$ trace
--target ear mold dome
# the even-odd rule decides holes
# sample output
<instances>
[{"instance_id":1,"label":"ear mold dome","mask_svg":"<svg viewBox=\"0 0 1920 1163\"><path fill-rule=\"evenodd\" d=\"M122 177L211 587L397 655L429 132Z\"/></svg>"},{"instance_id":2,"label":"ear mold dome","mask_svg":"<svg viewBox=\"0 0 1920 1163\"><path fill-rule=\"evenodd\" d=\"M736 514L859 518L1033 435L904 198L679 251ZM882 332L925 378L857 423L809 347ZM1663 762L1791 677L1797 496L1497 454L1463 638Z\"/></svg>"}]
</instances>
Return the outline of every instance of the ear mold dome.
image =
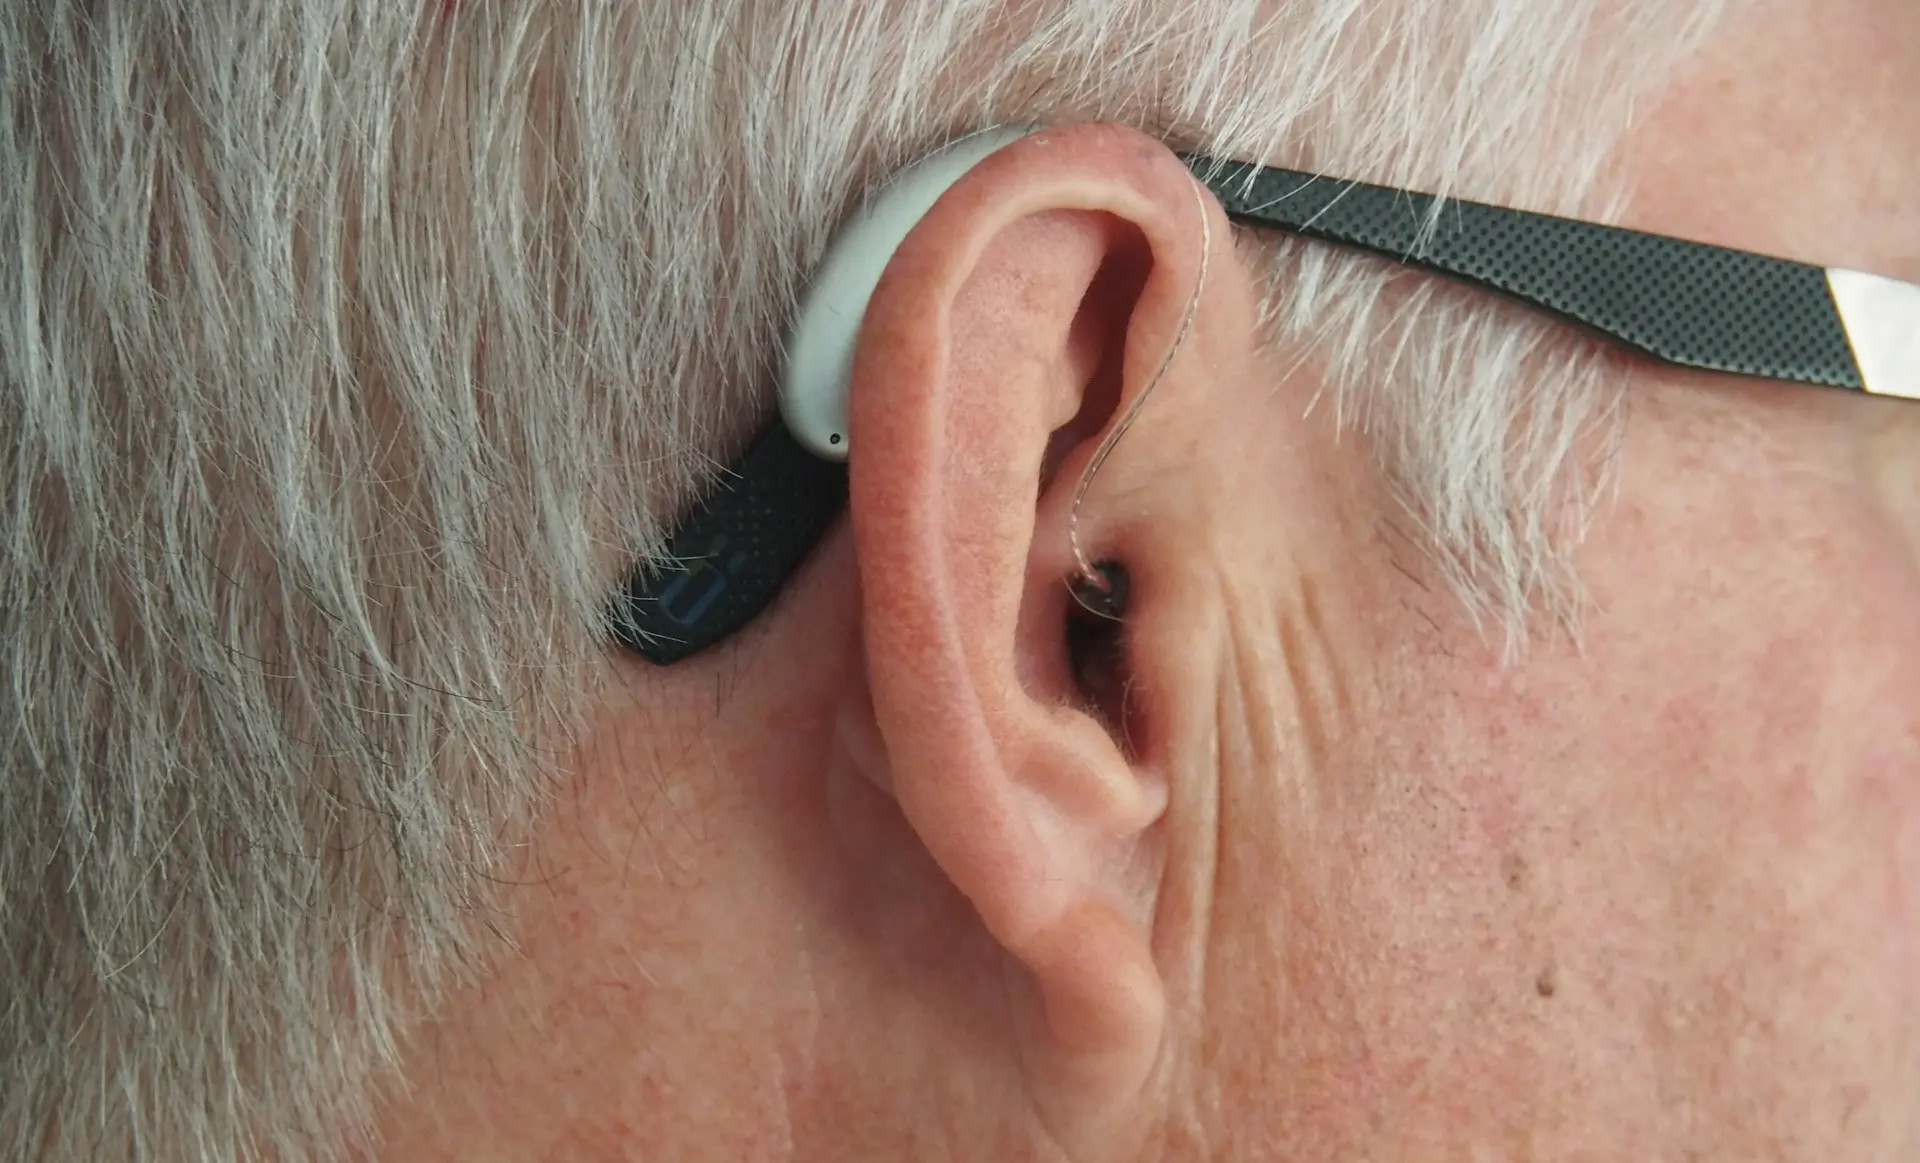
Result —
<instances>
[{"instance_id":1,"label":"ear mold dome","mask_svg":"<svg viewBox=\"0 0 1920 1163\"><path fill-rule=\"evenodd\" d=\"M797 443L819 458L843 463L852 451L848 419L848 390L854 347L873 291L897 249L944 192L980 162L1003 147L1036 131L1038 127L998 127L967 136L900 173L839 229L805 293L789 342L779 395L782 418Z\"/></svg>"}]
</instances>

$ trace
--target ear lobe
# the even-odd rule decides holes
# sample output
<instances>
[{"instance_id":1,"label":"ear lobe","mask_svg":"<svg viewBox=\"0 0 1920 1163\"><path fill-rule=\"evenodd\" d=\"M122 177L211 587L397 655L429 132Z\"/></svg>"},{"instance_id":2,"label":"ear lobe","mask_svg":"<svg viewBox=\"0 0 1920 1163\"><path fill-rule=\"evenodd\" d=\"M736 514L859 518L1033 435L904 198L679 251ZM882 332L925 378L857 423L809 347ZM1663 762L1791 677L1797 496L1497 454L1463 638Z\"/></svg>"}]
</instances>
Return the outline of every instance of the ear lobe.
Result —
<instances>
[{"instance_id":1,"label":"ear lobe","mask_svg":"<svg viewBox=\"0 0 1920 1163\"><path fill-rule=\"evenodd\" d=\"M1166 796L1158 775L1136 766L1098 717L1078 709L1066 658L1064 545L1037 544L1042 480L1055 434L1076 419L1102 372L1120 375L1119 398L1136 396L1163 354L1192 295L1201 242L1192 179L1175 157L1150 139L1119 127L1089 126L1047 132L1003 149L950 189L896 253L863 321L851 390L850 508L861 573L864 635L874 715L900 807L948 878L970 899L990 933L1028 970L1041 1002L1023 1048L1038 1106L1061 1140L1093 1144L1115 1129L1155 1068L1164 1029L1166 998L1152 954L1154 833ZM1152 267L1144 282L1102 278L1142 251ZM1084 463L1088 448L1075 448L1066 463Z\"/></svg>"}]
</instances>

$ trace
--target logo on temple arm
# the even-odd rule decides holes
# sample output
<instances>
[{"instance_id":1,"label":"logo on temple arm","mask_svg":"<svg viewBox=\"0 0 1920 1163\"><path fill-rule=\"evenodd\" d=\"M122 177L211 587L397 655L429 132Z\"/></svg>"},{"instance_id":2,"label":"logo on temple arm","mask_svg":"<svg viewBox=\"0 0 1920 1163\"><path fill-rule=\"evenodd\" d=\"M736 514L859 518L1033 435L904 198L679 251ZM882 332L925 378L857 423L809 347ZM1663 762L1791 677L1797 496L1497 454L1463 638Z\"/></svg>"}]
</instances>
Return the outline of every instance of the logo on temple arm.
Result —
<instances>
[{"instance_id":1,"label":"logo on temple arm","mask_svg":"<svg viewBox=\"0 0 1920 1163\"><path fill-rule=\"evenodd\" d=\"M656 600L658 611L675 624L685 626L695 625L727 591L735 575L746 561L746 555L737 551L726 555L730 538L717 533L701 553L684 558L672 568L680 575L659 592Z\"/></svg>"}]
</instances>

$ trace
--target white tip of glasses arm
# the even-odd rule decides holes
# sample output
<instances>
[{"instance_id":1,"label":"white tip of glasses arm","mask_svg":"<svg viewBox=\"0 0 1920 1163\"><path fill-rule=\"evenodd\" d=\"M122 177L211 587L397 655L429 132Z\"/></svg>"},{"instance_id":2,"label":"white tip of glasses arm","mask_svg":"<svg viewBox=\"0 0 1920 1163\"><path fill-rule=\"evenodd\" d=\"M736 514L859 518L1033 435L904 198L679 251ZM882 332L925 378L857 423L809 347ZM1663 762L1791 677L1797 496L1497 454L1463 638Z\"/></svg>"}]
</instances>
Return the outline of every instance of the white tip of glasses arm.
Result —
<instances>
[{"instance_id":1,"label":"white tip of glasses arm","mask_svg":"<svg viewBox=\"0 0 1920 1163\"><path fill-rule=\"evenodd\" d=\"M1920 286L1866 273L1836 268L1827 270L1830 289L1853 350L1867 392L1878 395L1920 400Z\"/></svg>"}]
</instances>

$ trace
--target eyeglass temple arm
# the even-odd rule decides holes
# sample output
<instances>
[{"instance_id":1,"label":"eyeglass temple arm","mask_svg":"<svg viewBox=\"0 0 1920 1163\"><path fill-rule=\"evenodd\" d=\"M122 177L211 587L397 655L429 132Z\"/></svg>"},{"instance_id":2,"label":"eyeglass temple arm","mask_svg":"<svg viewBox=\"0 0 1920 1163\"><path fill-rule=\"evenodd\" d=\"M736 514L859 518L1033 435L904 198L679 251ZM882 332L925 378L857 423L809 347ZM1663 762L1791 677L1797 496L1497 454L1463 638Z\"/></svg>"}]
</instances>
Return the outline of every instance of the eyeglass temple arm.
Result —
<instances>
[{"instance_id":1,"label":"eyeglass temple arm","mask_svg":"<svg viewBox=\"0 0 1920 1163\"><path fill-rule=\"evenodd\" d=\"M1360 249L1503 293L1595 330L1649 356L1688 367L1920 399L1920 287L1857 272L1836 270L1711 245L1505 208L1195 155L1182 156L1189 168L1214 192L1232 220Z\"/></svg>"},{"instance_id":2,"label":"eyeglass temple arm","mask_svg":"<svg viewBox=\"0 0 1920 1163\"><path fill-rule=\"evenodd\" d=\"M849 487L846 465L817 458L797 441L786 426L777 421L749 449L694 511L675 529L659 565L633 570L624 581L607 612L606 629L615 641L659 665L668 665L701 652L738 631L771 604L842 511Z\"/></svg>"},{"instance_id":3,"label":"eyeglass temple arm","mask_svg":"<svg viewBox=\"0 0 1920 1163\"><path fill-rule=\"evenodd\" d=\"M1659 359L1694 367L1920 399L1920 288L1877 276L1822 268L1697 243L1462 201L1439 202L1433 196L1193 155L1184 159L1236 221L1366 250L1503 293L1595 330ZM670 538L662 565L634 570L607 611L610 636L662 666L692 656L733 634L771 603L845 505L846 467L816 459L777 421Z\"/></svg>"}]
</instances>

